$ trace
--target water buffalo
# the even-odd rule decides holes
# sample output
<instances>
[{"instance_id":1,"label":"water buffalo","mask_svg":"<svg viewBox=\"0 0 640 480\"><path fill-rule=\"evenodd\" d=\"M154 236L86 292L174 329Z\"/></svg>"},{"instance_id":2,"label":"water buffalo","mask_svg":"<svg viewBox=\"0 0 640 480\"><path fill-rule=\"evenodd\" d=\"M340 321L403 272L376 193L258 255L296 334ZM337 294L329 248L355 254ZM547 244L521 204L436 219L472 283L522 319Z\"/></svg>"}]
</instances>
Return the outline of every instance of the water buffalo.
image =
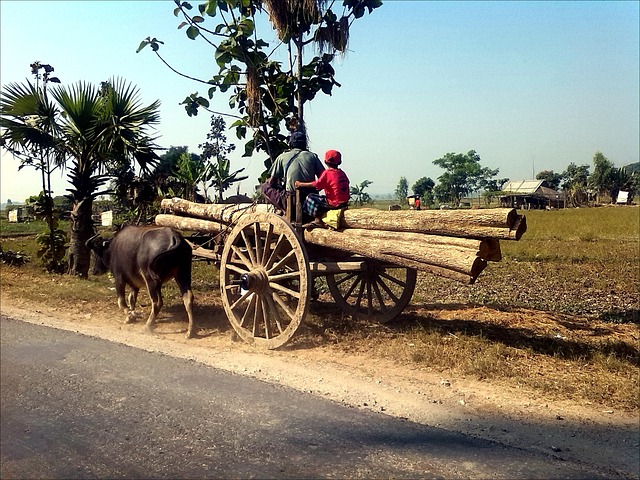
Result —
<instances>
[{"instance_id":1,"label":"water buffalo","mask_svg":"<svg viewBox=\"0 0 640 480\"><path fill-rule=\"evenodd\" d=\"M110 239L104 239L96 235L85 243L94 253L94 265L92 274L99 275L110 271L114 278L119 307L127 314L125 323L130 323L135 317L134 311L139 289L146 285L152 304L152 310L145 327L151 331L163 303L161 288L164 283L174 277L179 287L189 322L186 338L191 338L194 333L193 317L192 313L193 295L191 288L192 249L180 233L171 228L154 226L142 227L128 226L119 231ZM131 288L128 307L125 300L125 288L128 284Z\"/></svg>"}]
</instances>

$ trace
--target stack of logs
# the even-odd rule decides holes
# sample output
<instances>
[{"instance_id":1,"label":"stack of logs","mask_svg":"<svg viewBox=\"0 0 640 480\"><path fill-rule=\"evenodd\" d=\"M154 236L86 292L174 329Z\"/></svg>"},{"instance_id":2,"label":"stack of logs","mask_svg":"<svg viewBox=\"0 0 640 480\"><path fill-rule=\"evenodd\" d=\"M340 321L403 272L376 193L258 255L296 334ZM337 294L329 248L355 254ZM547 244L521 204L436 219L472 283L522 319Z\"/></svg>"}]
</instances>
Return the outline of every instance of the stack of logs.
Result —
<instances>
[{"instance_id":1,"label":"stack of logs","mask_svg":"<svg viewBox=\"0 0 640 480\"><path fill-rule=\"evenodd\" d=\"M304 240L308 243L328 247L435 274L466 283L473 283L490 261L501 261L500 240L519 240L526 230L526 218L514 209L497 208L470 210L425 210L385 211L373 209L345 210L339 231L318 228L304 231ZM162 208L169 210L174 214L161 214L156 217L156 224L186 230L216 234L234 224L242 215L255 212L274 211L270 206L249 204L202 204L190 202L179 198L162 200Z\"/></svg>"}]
</instances>

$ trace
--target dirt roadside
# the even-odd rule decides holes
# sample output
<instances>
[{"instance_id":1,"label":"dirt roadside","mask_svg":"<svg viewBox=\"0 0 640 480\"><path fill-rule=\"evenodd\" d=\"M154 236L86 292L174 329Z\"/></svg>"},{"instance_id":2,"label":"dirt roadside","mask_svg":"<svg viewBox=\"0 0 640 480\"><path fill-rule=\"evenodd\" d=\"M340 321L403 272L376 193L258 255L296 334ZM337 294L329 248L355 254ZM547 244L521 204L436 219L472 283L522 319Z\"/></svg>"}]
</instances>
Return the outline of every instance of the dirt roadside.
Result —
<instances>
[{"instance_id":1,"label":"dirt roadside","mask_svg":"<svg viewBox=\"0 0 640 480\"><path fill-rule=\"evenodd\" d=\"M354 408L362 408L412 421L491 440L515 447L542 452L560 459L588 464L628 478L640 478L639 420L635 414L610 410L597 405L580 405L567 401L552 401L522 389L464 378L447 378L429 371L395 364L392 359L372 359L358 353L346 355L329 346L317 348L275 351L259 351L234 339L231 331L215 332L190 340L184 339L185 325L162 318L154 334L144 333L141 322L124 325L111 312L91 311L80 308L44 308L22 300L10 299L3 293L0 299L0 312L4 315L32 323L72 331L171 356L188 359L227 371L278 384L335 401Z\"/></svg>"}]
</instances>

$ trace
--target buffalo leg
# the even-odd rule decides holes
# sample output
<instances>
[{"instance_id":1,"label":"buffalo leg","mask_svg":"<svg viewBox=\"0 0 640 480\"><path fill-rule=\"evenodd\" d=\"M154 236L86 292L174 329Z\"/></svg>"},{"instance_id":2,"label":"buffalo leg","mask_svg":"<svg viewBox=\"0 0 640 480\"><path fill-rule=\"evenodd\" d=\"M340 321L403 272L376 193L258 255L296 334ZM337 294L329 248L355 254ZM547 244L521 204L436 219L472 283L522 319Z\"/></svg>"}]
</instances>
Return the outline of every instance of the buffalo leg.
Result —
<instances>
[{"instance_id":1,"label":"buffalo leg","mask_svg":"<svg viewBox=\"0 0 640 480\"><path fill-rule=\"evenodd\" d=\"M125 297L125 282L116 281L116 287L117 300L119 308L123 310L126 316L125 323L132 323L135 318L134 312L128 306Z\"/></svg>"},{"instance_id":2,"label":"buffalo leg","mask_svg":"<svg viewBox=\"0 0 640 480\"><path fill-rule=\"evenodd\" d=\"M132 312L135 311L136 301L137 303L137 298L139 290L138 288L132 288L128 298L129 303L129 307Z\"/></svg>"},{"instance_id":3,"label":"buffalo leg","mask_svg":"<svg viewBox=\"0 0 640 480\"><path fill-rule=\"evenodd\" d=\"M175 279L179 287L181 293L182 299L188 318L188 326L186 336L186 338L193 338L195 334L194 330L193 313L193 304L194 296L191 287L191 264L190 263L183 268L178 270Z\"/></svg>"},{"instance_id":4,"label":"buffalo leg","mask_svg":"<svg viewBox=\"0 0 640 480\"><path fill-rule=\"evenodd\" d=\"M152 302L152 309L149 317L146 323L146 328L150 333L153 329L155 321L163 305L162 292L161 290L162 286L162 282L158 280L148 279L147 282L148 292Z\"/></svg>"},{"instance_id":5,"label":"buffalo leg","mask_svg":"<svg viewBox=\"0 0 640 480\"><path fill-rule=\"evenodd\" d=\"M194 297L191 289L186 291L186 292L182 294L182 298L184 306L188 316L189 325L187 331L186 338L194 338L194 329L192 308L193 302Z\"/></svg>"}]
</instances>

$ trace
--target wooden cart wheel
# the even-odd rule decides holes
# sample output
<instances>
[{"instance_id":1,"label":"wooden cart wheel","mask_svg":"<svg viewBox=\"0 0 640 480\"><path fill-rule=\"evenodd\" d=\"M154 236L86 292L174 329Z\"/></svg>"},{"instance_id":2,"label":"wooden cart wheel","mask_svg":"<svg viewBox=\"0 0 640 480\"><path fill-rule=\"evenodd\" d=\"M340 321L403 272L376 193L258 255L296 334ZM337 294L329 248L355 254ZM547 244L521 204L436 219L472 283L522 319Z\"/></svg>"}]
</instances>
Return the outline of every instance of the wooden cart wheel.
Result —
<instances>
[{"instance_id":1,"label":"wooden cart wheel","mask_svg":"<svg viewBox=\"0 0 640 480\"><path fill-rule=\"evenodd\" d=\"M360 271L354 271L336 274L328 274L326 278L329 289L336 303L346 313L382 323L388 322L401 313L410 301L416 285L417 271L414 269L386 264L368 258Z\"/></svg>"},{"instance_id":2,"label":"wooden cart wheel","mask_svg":"<svg viewBox=\"0 0 640 480\"><path fill-rule=\"evenodd\" d=\"M292 227L281 217L272 213L253 213L241 217L227 238L222 255L220 270L220 281L223 305L232 327L244 341L269 349L278 348L291 339L307 312L311 289L309 266L306 250Z\"/></svg>"}]
</instances>

